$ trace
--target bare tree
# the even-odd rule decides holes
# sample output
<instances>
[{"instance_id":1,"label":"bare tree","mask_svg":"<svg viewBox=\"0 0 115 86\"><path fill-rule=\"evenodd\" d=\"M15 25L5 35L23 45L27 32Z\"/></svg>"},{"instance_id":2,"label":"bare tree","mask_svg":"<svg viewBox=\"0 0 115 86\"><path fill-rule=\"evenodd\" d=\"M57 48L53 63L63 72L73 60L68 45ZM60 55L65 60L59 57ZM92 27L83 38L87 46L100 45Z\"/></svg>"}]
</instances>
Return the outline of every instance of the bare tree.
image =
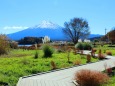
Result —
<instances>
[{"instance_id":1,"label":"bare tree","mask_svg":"<svg viewBox=\"0 0 115 86\"><path fill-rule=\"evenodd\" d=\"M76 44L77 43L79 38L86 38L90 33L88 23L87 21L81 18L74 18L69 21L71 22L66 22L64 23L65 27L63 30L64 34L71 39L74 44Z\"/></svg>"}]
</instances>

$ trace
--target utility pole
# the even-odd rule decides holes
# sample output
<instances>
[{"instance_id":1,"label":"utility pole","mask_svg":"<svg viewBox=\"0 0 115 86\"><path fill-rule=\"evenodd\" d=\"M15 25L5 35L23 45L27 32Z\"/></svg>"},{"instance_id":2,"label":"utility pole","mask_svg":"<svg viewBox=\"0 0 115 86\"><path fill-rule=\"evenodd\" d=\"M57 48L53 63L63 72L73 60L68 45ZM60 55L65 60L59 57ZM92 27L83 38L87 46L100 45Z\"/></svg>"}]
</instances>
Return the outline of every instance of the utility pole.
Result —
<instances>
[{"instance_id":1,"label":"utility pole","mask_svg":"<svg viewBox=\"0 0 115 86\"><path fill-rule=\"evenodd\" d=\"M107 38L106 34L106 31L107 29L105 27L105 41L107 42L106 36Z\"/></svg>"},{"instance_id":2,"label":"utility pole","mask_svg":"<svg viewBox=\"0 0 115 86\"><path fill-rule=\"evenodd\" d=\"M105 27L105 34L106 36L106 31L107 29Z\"/></svg>"}]
</instances>

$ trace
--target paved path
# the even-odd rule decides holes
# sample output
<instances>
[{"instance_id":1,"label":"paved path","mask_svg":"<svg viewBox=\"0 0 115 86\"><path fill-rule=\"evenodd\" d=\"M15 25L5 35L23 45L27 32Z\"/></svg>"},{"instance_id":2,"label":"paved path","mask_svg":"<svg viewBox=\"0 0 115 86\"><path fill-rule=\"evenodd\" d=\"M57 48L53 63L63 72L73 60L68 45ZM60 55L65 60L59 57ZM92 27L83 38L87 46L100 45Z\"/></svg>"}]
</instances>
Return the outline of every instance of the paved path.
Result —
<instances>
[{"instance_id":1,"label":"paved path","mask_svg":"<svg viewBox=\"0 0 115 86\"><path fill-rule=\"evenodd\" d=\"M115 65L115 57L113 56L109 56L105 57L109 59L106 60L100 61L99 62L91 63L85 65L73 67L66 69L58 71L46 73L44 74L40 74L32 75L25 77L21 77L18 82L17 85L18 86L75 86L73 82L72 81L74 80L74 76L75 72L81 69L88 69L102 71L105 69L104 66L105 62L108 66L109 68L109 66L114 67ZM85 54L89 53L89 51L84 51Z\"/></svg>"}]
</instances>

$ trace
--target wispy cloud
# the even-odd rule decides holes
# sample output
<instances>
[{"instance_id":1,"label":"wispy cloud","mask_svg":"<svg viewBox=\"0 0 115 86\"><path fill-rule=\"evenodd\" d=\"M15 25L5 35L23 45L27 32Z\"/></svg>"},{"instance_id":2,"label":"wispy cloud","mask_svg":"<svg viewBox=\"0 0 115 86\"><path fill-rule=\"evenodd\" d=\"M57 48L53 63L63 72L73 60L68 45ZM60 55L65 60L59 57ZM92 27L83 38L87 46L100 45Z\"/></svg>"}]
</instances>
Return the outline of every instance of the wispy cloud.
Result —
<instances>
[{"instance_id":1,"label":"wispy cloud","mask_svg":"<svg viewBox=\"0 0 115 86\"><path fill-rule=\"evenodd\" d=\"M16 30L27 29L29 27L23 26L6 26L2 28L5 30Z\"/></svg>"}]
</instances>

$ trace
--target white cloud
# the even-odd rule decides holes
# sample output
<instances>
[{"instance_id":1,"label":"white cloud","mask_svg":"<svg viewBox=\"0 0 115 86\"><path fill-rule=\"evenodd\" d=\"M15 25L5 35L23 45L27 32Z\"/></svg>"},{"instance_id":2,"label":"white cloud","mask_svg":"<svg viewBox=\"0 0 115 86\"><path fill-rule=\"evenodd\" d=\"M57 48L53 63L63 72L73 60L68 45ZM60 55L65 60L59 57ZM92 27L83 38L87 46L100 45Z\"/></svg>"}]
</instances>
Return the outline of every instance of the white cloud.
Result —
<instances>
[{"instance_id":1,"label":"white cloud","mask_svg":"<svg viewBox=\"0 0 115 86\"><path fill-rule=\"evenodd\" d=\"M27 29L29 27L23 26L6 26L2 28L5 30L16 30Z\"/></svg>"}]
</instances>

